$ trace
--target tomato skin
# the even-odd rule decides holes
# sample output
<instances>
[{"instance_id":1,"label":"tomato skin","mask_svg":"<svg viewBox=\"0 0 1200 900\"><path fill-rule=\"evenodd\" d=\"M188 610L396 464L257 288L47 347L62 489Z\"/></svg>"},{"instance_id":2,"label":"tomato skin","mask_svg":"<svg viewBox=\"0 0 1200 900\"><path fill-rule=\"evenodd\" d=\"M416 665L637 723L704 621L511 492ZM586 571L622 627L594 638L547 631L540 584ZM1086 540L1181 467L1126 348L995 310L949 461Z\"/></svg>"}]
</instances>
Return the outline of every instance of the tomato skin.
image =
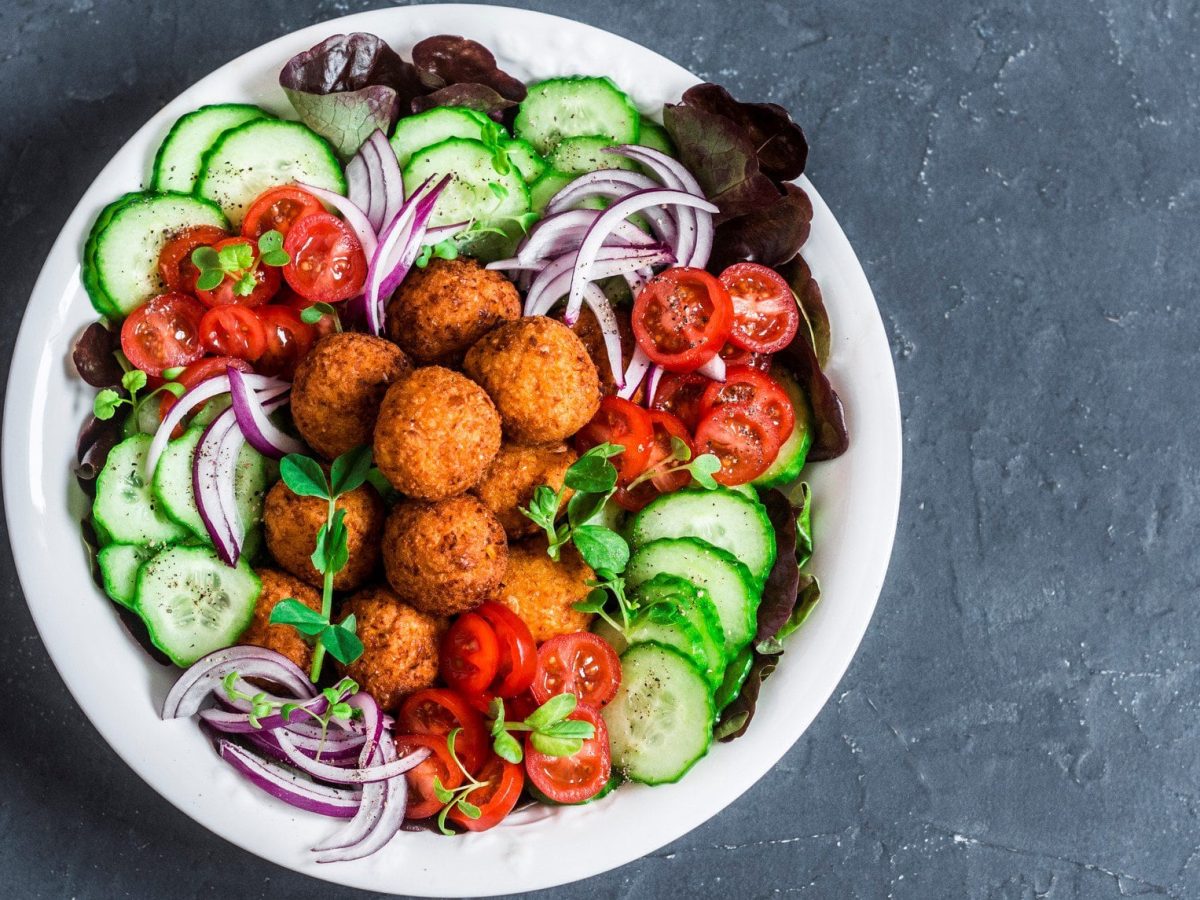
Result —
<instances>
[{"instance_id":1,"label":"tomato skin","mask_svg":"<svg viewBox=\"0 0 1200 900\"><path fill-rule=\"evenodd\" d=\"M122 324L120 340L122 351L131 364L149 375L161 376L164 369L190 365L205 354L200 338L200 325L205 309L199 302L186 294L169 293L156 296L132 312Z\"/></svg>"},{"instance_id":2,"label":"tomato skin","mask_svg":"<svg viewBox=\"0 0 1200 900\"><path fill-rule=\"evenodd\" d=\"M602 638L588 631L555 636L541 645L538 654L538 672L531 688L534 698L540 703L544 703L552 697L565 692L575 693L580 703L600 708L611 700L619 688L621 676L620 661L614 649Z\"/></svg>"},{"instance_id":3,"label":"tomato skin","mask_svg":"<svg viewBox=\"0 0 1200 900\"><path fill-rule=\"evenodd\" d=\"M481 693L488 689L495 678L499 667L500 647L496 634L486 619L474 612L466 612L453 623L443 639L440 651L440 672L443 679L449 686L467 695Z\"/></svg>"},{"instance_id":4,"label":"tomato skin","mask_svg":"<svg viewBox=\"0 0 1200 900\"><path fill-rule=\"evenodd\" d=\"M422 748L428 748L431 752L427 758L405 774L409 789L406 810L406 818L419 819L435 815L444 805L437 797L434 788L434 778L438 778L447 790L453 790L463 783L462 771L450 755L446 738L442 735L424 734L404 734L394 738L397 753L401 755ZM461 753L459 742L456 738L456 753Z\"/></svg>"},{"instance_id":5,"label":"tomato skin","mask_svg":"<svg viewBox=\"0 0 1200 900\"><path fill-rule=\"evenodd\" d=\"M256 285L251 293L245 296L238 295L234 290L235 280L230 276L226 275L222 282L211 290L205 290L195 287L195 295L210 308L226 305L239 305L253 308L264 305L278 292L281 282L280 272L278 268L259 263L254 271ZM246 245L252 248L257 263L258 250L252 242L243 237L234 237L219 241L212 248L218 252L227 247L237 245Z\"/></svg>"},{"instance_id":6,"label":"tomato skin","mask_svg":"<svg viewBox=\"0 0 1200 900\"><path fill-rule=\"evenodd\" d=\"M605 722L595 707L580 702L567 719L589 722L595 729L593 737L585 740L577 753L567 757L553 757L541 753L528 740L525 749L525 767L528 778L544 795L553 801L566 804L580 803L592 798L601 791L611 776L611 751Z\"/></svg>"},{"instance_id":7,"label":"tomato skin","mask_svg":"<svg viewBox=\"0 0 1200 900\"><path fill-rule=\"evenodd\" d=\"M492 627L500 644L500 659L495 680L489 689L489 693L502 698L513 698L530 688L537 670L537 647L529 628L520 617L503 605L493 602L485 602L474 611L483 617Z\"/></svg>"},{"instance_id":8,"label":"tomato skin","mask_svg":"<svg viewBox=\"0 0 1200 900\"><path fill-rule=\"evenodd\" d=\"M748 366L764 372L770 372L773 356L769 353L762 353L746 350L731 343L727 343L719 352L719 356L725 361L727 368L735 366Z\"/></svg>"},{"instance_id":9,"label":"tomato skin","mask_svg":"<svg viewBox=\"0 0 1200 900\"><path fill-rule=\"evenodd\" d=\"M655 475L632 488L621 487L614 493L614 499L622 508L632 512L639 511L659 495L674 492L687 486L691 481L691 475L686 471L674 470ZM653 437L646 466L647 471L673 455L673 438L681 440L692 450L692 438L685 424L677 416L658 410L651 410L649 414L653 429Z\"/></svg>"},{"instance_id":10,"label":"tomato skin","mask_svg":"<svg viewBox=\"0 0 1200 900\"><path fill-rule=\"evenodd\" d=\"M191 255L194 250L202 246L211 246L230 236L226 231L216 226L201 225L187 228L173 236L163 247L159 254L158 271L170 292L183 293L191 293L200 272L191 259Z\"/></svg>"},{"instance_id":11,"label":"tomato skin","mask_svg":"<svg viewBox=\"0 0 1200 900\"><path fill-rule=\"evenodd\" d=\"M299 313L312 306L314 302L299 295L285 282L274 299L273 305L285 306L294 309ZM336 331L336 326L333 318L329 316L322 316L318 321L310 326L318 339Z\"/></svg>"},{"instance_id":12,"label":"tomato skin","mask_svg":"<svg viewBox=\"0 0 1200 900\"><path fill-rule=\"evenodd\" d=\"M482 717L462 696L447 688L428 688L413 693L405 699L398 713L398 728L408 734L439 737L443 740L455 728L461 729L456 738L456 753L469 772L476 772L485 760L490 750L490 739Z\"/></svg>"},{"instance_id":13,"label":"tomato skin","mask_svg":"<svg viewBox=\"0 0 1200 900\"><path fill-rule=\"evenodd\" d=\"M781 350L789 344L797 332L800 321L799 307L788 283L776 271L756 263L746 262L729 266L720 276L720 280L730 294L734 313L729 339L730 343L746 350L761 353L771 353Z\"/></svg>"},{"instance_id":14,"label":"tomato skin","mask_svg":"<svg viewBox=\"0 0 1200 900\"><path fill-rule=\"evenodd\" d=\"M701 402L702 415L722 405L737 405L745 407L753 407L763 414L774 430L778 444L782 445L790 434L795 423L795 411L790 398L779 382L769 375L751 367L735 367L727 370L725 382L712 382L704 393Z\"/></svg>"},{"instance_id":15,"label":"tomato skin","mask_svg":"<svg viewBox=\"0 0 1200 900\"><path fill-rule=\"evenodd\" d=\"M284 185L267 189L253 201L244 217L241 229L242 235L255 241L268 231L275 230L285 237L296 221L307 216L324 212L324 208L320 201L310 193L293 185Z\"/></svg>"},{"instance_id":16,"label":"tomato skin","mask_svg":"<svg viewBox=\"0 0 1200 900\"><path fill-rule=\"evenodd\" d=\"M735 404L726 404L714 408L702 417L695 432L694 449L697 454L711 453L721 461L721 468L713 474L714 480L723 485L732 486L748 483L765 472L778 453L780 447L774 426L759 409Z\"/></svg>"},{"instance_id":17,"label":"tomato skin","mask_svg":"<svg viewBox=\"0 0 1200 900\"><path fill-rule=\"evenodd\" d=\"M480 808L481 816L477 819L472 819L463 814L456 806L449 811L448 819L468 831L477 832L488 830L498 824L510 813L517 803L524 785L525 774L521 765L511 763L493 754L475 778L487 784L467 793L466 799Z\"/></svg>"},{"instance_id":18,"label":"tomato skin","mask_svg":"<svg viewBox=\"0 0 1200 900\"><path fill-rule=\"evenodd\" d=\"M300 313L293 308L272 304L257 308L255 312L264 327L266 334L266 349L255 362L255 370L261 374L281 377L290 380L293 376L297 365L310 351L318 335L315 329L301 320Z\"/></svg>"},{"instance_id":19,"label":"tomato skin","mask_svg":"<svg viewBox=\"0 0 1200 900\"><path fill-rule=\"evenodd\" d=\"M231 357L208 357L188 366L176 380L187 391L209 378L226 373L227 368L231 366L246 374L254 371L249 363L244 360ZM159 408L160 420L166 416L178 400L171 392L162 392ZM172 437L176 437L182 434L183 428L179 425Z\"/></svg>"},{"instance_id":20,"label":"tomato skin","mask_svg":"<svg viewBox=\"0 0 1200 900\"><path fill-rule=\"evenodd\" d=\"M702 269L682 267L667 270L651 279L635 298L632 316L632 327L638 344L652 361L672 372L691 372L713 357L727 340L733 318L733 306L728 291L721 282Z\"/></svg>"},{"instance_id":21,"label":"tomato skin","mask_svg":"<svg viewBox=\"0 0 1200 900\"><path fill-rule=\"evenodd\" d=\"M336 303L354 297L362 291L367 276L367 261L362 246L351 228L340 219L330 214L321 212L300 219L294 223L285 239L284 248L291 260L283 267L283 276L296 293L314 302Z\"/></svg>"},{"instance_id":22,"label":"tomato skin","mask_svg":"<svg viewBox=\"0 0 1200 900\"><path fill-rule=\"evenodd\" d=\"M644 470L653 438L653 431L649 415L644 408L614 395L603 397L597 415L575 435L574 442L577 452L581 455L591 448L603 443L619 444L624 450L610 460L618 471L618 484L627 484Z\"/></svg>"},{"instance_id":23,"label":"tomato skin","mask_svg":"<svg viewBox=\"0 0 1200 900\"><path fill-rule=\"evenodd\" d=\"M658 410L672 414L682 421L689 431L693 431L701 415L700 405L704 392L712 381L706 377L696 373L676 373L668 372L663 375L650 405L652 410Z\"/></svg>"},{"instance_id":24,"label":"tomato skin","mask_svg":"<svg viewBox=\"0 0 1200 900\"><path fill-rule=\"evenodd\" d=\"M234 357L249 361L257 359L266 350L266 332L262 323L252 310L245 307L231 305L211 308L204 315L200 323L201 338L206 350L219 356Z\"/></svg>"}]
</instances>

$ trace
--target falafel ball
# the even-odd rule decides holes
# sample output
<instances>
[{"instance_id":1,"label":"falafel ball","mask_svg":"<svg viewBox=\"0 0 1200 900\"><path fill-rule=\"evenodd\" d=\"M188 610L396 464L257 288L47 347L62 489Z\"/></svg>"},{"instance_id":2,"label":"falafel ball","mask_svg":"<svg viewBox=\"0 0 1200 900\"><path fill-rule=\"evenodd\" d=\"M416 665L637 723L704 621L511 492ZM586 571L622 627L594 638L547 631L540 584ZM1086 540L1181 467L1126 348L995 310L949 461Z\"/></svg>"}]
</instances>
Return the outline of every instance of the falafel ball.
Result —
<instances>
[{"instance_id":1,"label":"falafel ball","mask_svg":"<svg viewBox=\"0 0 1200 900\"><path fill-rule=\"evenodd\" d=\"M464 360L464 372L487 391L500 414L506 434L514 442L529 445L556 443L565 440L583 427L598 410L601 395L597 370L581 340L564 324L548 317L535 316L501 324L484 336L468 351Z\"/></svg>"},{"instance_id":2,"label":"falafel ball","mask_svg":"<svg viewBox=\"0 0 1200 900\"><path fill-rule=\"evenodd\" d=\"M323 577L312 564L310 557L315 550L318 531L327 521L328 501L316 497L300 496L292 492L283 481L278 481L268 493L263 508L264 529L268 550L281 568L317 587L323 586ZM380 554L380 537L386 513L384 503L373 487L365 484L339 497L335 507L345 511L344 522L347 534L348 562L333 578L335 590L354 590L363 584L376 569Z\"/></svg>"},{"instance_id":3,"label":"falafel ball","mask_svg":"<svg viewBox=\"0 0 1200 900\"><path fill-rule=\"evenodd\" d=\"M482 335L501 322L518 318L521 314L521 301L515 286L499 272L486 269L476 260L466 256L452 260L434 259L425 269L413 268L388 305L387 328L389 337L420 364L457 364L465 353Z\"/></svg>"},{"instance_id":4,"label":"falafel ball","mask_svg":"<svg viewBox=\"0 0 1200 900\"><path fill-rule=\"evenodd\" d=\"M338 664L339 671L357 682L360 688L372 696L386 712L395 712L407 694L432 686L438 673L439 644L447 624L445 619L423 613L404 603L387 586L375 586L364 589L347 600L338 614L339 620L352 613L356 619L356 634L363 644L363 654L349 666Z\"/></svg>"},{"instance_id":5,"label":"falafel ball","mask_svg":"<svg viewBox=\"0 0 1200 900\"><path fill-rule=\"evenodd\" d=\"M332 459L355 447L370 443L380 405L389 386L409 373L413 367L402 350L383 338L349 332L331 334L321 339L297 367L290 402L293 420L299 433L312 448L327 458Z\"/></svg>"},{"instance_id":6,"label":"falafel ball","mask_svg":"<svg viewBox=\"0 0 1200 900\"><path fill-rule=\"evenodd\" d=\"M577 459L575 451L565 444L529 447L504 442L488 470L473 492L495 516L509 538L515 539L539 532L539 526L521 512L521 508L528 508L536 488L541 485L547 485L557 492L563 488L566 471ZM561 498L560 511L565 507L573 492L567 489Z\"/></svg>"},{"instance_id":7,"label":"falafel ball","mask_svg":"<svg viewBox=\"0 0 1200 900\"><path fill-rule=\"evenodd\" d=\"M522 618L539 644L555 636L587 630L594 615L576 611L571 606L586 599L591 590L587 583L595 578L595 573L571 546L563 546L560 561L556 562L548 556L546 537L536 537L510 545L508 568L497 599Z\"/></svg>"},{"instance_id":8,"label":"falafel ball","mask_svg":"<svg viewBox=\"0 0 1200 900\"><path fill-rule=\"evenodd\" d=\"M452 615L466 611L495 596L503 579L507 563L507 546L503 529L492 513L473 495L462 495L437 502L410 500L400 502L390 513L385 528L383 543L384 566L388 581L400 599L429 614Z\"/></svg>"},{"instance_id":9,"label":"falafel ball","mask_svg":"<svg viewBox=\"0 0 1200 900\"><path fill-rule=\"evenodd\" d=\"M464 376L441 367L432 366L418 369L388 390L380 410L374 433L375 462L388 481L400 492L419 499L440 500L460 494L478 483L498 451L501 441L500 417L484 390Z\"/></svg>"},{"instance_id":10,"label":"falafel ball","mask_svg":"<svg viewBox=\"0 0 1200 900\"><path fill-rule=\"evenodd\" d=\"M575 325L570 327L583 343L598 372L601 392L605 396L616 394L619 389L610 363L603 332L593 312L585 305L581 310ZM614 307L613 311L617 322L622 350L622 360L629 361L636 346L635 338L632 330L630 314L627 307ZM640 404L644 395L644 384L638 386L631 400Z\"/></svg>"},{"instance_id":11,"label":"falafel ball","mask_svg":"<svg viewBox=\"0 0 1200 900\"><path fill-rule=\"evenodd\" d=\"M289 574L270 568L263 568L255 570L261 582L261 590L257 599L251 623L239 638L239 643L262 647L282 654L306 672L311 663L312 649L296 629L289 625L271 624L269 620L271 613L278 602L287 598L294 598L316 612L321 612L321 596L312 586Z\"/></svg>"}]
</instances>

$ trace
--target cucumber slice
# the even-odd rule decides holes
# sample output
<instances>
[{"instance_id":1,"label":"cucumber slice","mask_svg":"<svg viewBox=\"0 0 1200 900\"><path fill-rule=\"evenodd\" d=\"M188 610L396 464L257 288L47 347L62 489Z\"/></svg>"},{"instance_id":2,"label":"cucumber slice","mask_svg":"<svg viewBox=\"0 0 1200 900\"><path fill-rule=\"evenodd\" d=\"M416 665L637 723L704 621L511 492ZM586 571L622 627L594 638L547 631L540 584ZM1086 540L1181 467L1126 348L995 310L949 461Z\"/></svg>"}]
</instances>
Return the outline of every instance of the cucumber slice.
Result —
<instances>
[{"instance_id":1,"label":"cucumber slice","mask_svg":"<svg viewBox=\"0 0 1200 900\"><path fill-rule=\"evenodd\" d=\"M173 191L189 193L194 190L201 167L203 155L222 133L250 121L271 117L257 106L246 104L218 104L205 106L182 116L176 121L160 146L153 164L151 188L157 191Z\"/></svg>"},{"instance_id":2,"label":"cucumber slice","mask_svg":"<svg viewBox=\"0 0 1200 900\"><path fill-rule=\"evenodd\" d=\"M406 194L412 194L428 177L438 182L444 175L451 175L452 179L438 198L430 223L434 226L473 220L485 223L520 215L530 210L530 193L520 173L514 166L504 175L496 171L493 151L480 141L460 138L449 138L413 154L403 172Z\"/></svg>"},{"instance_id":3,"label":"cucumber slice","mask_svg":"<svg viewBox=\"0 0 1200 900\"><path fill-rule=\"evenodd\" d=\"M568 77L547 80L533 86L520 106L514 124L515 137L529 141L539 154L546 155L563 139L576 136L601 135L616 143L637 143L640 131L640 115L632 102L610 79L602 77Z\"/></svg>"},{"instance_id":4,"label":"cucumber slice","mask_svg":"<svg viewBox=\"0 0 1200 900\"><path fill-rule=\"evenodd\" d=\"M515 166L521 174L527 184L531 184L549 169L548 164L526 140L508 140L502 144L511 164Z\"/></svg>"},{"instance_id":5,"label":"cucumber slice","mask_svg":"<svg viewBox=\"0 0 1200 900\"><path fill-rule=\"evenodd\" d=\"M759 589L749 569L729 553L695 538L665 538L653 541L637 549L626 566L625 577L627 590L633 590L662 572L679 576L706 590L715 606L724 634L724 646L727 658L750 641L756 631L756 614L760 599Z\"/></svg>"},{"instance_id":6,"label":"cucumber slice","mask_svg":"<svg viewBox=\"0 0 1200 900\"><path fill-rule=\"evenodd\" d=\"M220 135L204 155L195 190L198 195L218 204L235 226L240 224L250 203L267 188L298 181L345 194L346 184L342 169L332 146L323 138L299 122L270 119L260 119L245 123Z\"/></svg>"},{"instance_id":7,"label":"cucumber slice","mask_svg":"<svg viewBox=\"0 0 1200 900\"><path fill-rule=\"evenodd\" d=\"M727 551L742 561L761 585L770 571L776 556L775 534L762 504L734 491L719 488L714 490L688 489L664 495L654 500L635 516L627 527L627 539L634 548L661 538L695 537Z\"/></svg>"},{"instance_id":8,"label":"cucumber slice","mask_svg":"<svg viewBox=\"0 0 1200 900\"><path fill-rule=\"evenodd\" d=\"M621 683L615 698L601 710L609 735L613 766L631 780L650 785L677 782L711 746L715 711L709 685L693 662L674 648L649 642L632 645L621 657Z\"/></svg>"},{"instance_id":9,"label":"cucumber slice","mask_svg":"<svg viewBox=\"0 0 1200 900\"><path fill-rule=\"evenodd\" d=\"M187 667L210 652L232 645L250 623L261 586L260 580L244 560L232 568L222 563L213 549L206 547L170 547L141 566L137 579L135 608L146 624L152 642L180 667Z\"/></svg>"},{"instance_id":10,"label":"cucumber slice","mask_svg":"<svg viewBox=\"0 0 1200 900\"><path fill-rule=\"evenodd\" d=\"M130 192L104 207L98 216L85 242L82 256L81 279L95 310L102 316L113 319L121 318L120 310L100 285L98 272L95 263L95 246L100 235L110 222L116 212L128 202L143 196L140 192Z\"/></svg>"},{"instance_id":11,"label":"cucumber slice","mask_svg":"<svg viewBox=\"0 0 1200 900\"><path fill-rule=\"evenodd\" d=\"M677 151L665 127L654 121L643 116L640 119L640 133L638 141L639 145L660 151L672 157L676 157Z\"/></svg>"},{"instance_id":12,"label":"cucumber slice","mask_svg":"<svg viewBox=\"0 0 1200 900\"><path fill-rule=\"evenodd\" d=\"M145 193L129 197L113 212L108 223L97 235L91 249L97 288L111 303L116 316L125 316L164 289L157 267L160 250L171 235L187 227L205 225L228 228L228 221L215 204L189 195L174 193Z\"/></svg>"},{"instance_id":13,"label":"cucumber slice","mask_svg":"<svg viewBox=\"0 0 1200 900\"><path fill-rule=\"evenodd\" d=\"M94 519L115 542L145 545L167 544L189 537L188 530L165 516L146 479L146 457L152 439L150 435L137 434L121 442L110 453L97 479L96 497L93 506Z\"/></svg>"},{"instance_id":14,"label":"cucumber slice","mask_svg":"<svg viewBox=\"0 0 1200 900\"><path fill-rule=\"evenodd\" d=\"M462 107L437 107L420 114L400 119L392 136L390 142L401 168L407 165L413 154L424 148L429 147L449 138L462 138L485 142L489 132L500 127L481 113Z\"/></svg>"},{"instance_id":15,"label":"cucumber slice","mask_svg":"<svg viewBox=\"0 0 1200 900\"><path fill-rule=\"evenodd\" d=\"M791 399L795 414L795 423L791 432L780 449L776 458L771 465L753 484L762 488L780 487L794 481L800 476L813 440L811 421L811 412L806 395L792 376L780 367L773 367L771 373Z\"/></svg>"},{"instance_id":16,"label":"cucumber slice","mask_svg":"<svg viewBox=\"0 0 1200 900\"><path fill-rule=\"evenodd\" d=\"M636 163L625 157L605 152L606 148L616 146L615 142L604 136L590 135L566 138L556 145L548 160L553 169L571 175L579 175L603 169L637 169Z\"/></svg>"},{"instance_id":17,"label":"cucumber slice","mask_svg":"<svg viewBox=\"0 0 1200 900\"><path fill-rule=\"evenodd\" d=\"M754 654L751 646L746 646L727 664L722 682L715 692L714 699L718 714L737 698L753 666L754 660Z\"/></svg>"},{"instance_id":18,"label":"cucumber slice","mask_svg":"<svg viewBox=\"0 0 1200 900\"><path fill-rule=\"evenodd\" d=\"M531 209L540 214L544 211L546 206L553 197L573 180L573 176L549 168L530 185Z\"/></svg>"},{"instance_id":19,"label":"cucumber slice","mask_svg":"<svg viewBox=\"0 0 1200 900\"><path fill-rule=\"evenodd\" d=\"M99 551L97 561L107 595L117 603L128 608L133 608L138 570L143 563L154 556L156 551L152 548L131 544L110 544Z\"/></svg>"}]
</instances>

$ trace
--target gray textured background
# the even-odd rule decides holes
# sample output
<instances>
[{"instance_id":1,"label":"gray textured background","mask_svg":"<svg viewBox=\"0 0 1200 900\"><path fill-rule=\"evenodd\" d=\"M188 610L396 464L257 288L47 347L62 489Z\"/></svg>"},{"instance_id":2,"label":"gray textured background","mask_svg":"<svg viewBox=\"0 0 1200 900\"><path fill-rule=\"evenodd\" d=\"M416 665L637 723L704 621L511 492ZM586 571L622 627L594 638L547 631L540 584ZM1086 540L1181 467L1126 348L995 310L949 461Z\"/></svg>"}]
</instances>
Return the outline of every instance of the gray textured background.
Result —
<instances>
[{"instance_id":1,"label":"gray textured background","mask_svg":"<svg viewBox=\"0 0 1200 900\"><path fill-rule=\"evenodd\" d=\"M642 0L601 4L534 1L532 7L577 17L640 41L749 99L770 98L791 108L814 145L809 170L857 249L877 294L893 346L906 427L905 489L894 559L874 623L833 701L774 771L724 813L658 854L554 896L645 897L721 896L1103 898L1132 895L1200 896L1197 727L1200 495L1198 484L1196 249L1200 234L1200 174L1197 170L1200 4L1170 0L1059 0L1055 2L892 0L793 3ZM42 259L77 198L123 141L169 98L231 57L296 27L382 4L277 0L240 4L214 0L146 14L143 1L5 0L0 5L0 294L11 327L0 332L4 359ZM105 746L64 691L34 632L5 546L0 644L7 711L0 751L0 893L16 897L354 897L259 861L204 831L153 793Z\"/></svg>"}]
</instances>

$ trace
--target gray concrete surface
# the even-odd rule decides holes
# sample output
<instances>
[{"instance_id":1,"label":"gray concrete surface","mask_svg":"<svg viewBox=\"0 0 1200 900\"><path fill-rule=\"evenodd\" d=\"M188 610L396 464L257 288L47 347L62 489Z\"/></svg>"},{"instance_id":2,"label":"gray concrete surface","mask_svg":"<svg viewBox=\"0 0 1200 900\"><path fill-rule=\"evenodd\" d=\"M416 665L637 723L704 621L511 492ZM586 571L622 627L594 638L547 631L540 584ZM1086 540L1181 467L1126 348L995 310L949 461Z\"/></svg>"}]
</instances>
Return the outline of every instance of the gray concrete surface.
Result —
<instances>
[{"instance_id":1,"label":"gray concrete surface","mask_svg":"<svg viewBox=\"0 0 1200 900\"><path fill-rule=\"evenodd\" d=\"M540 0L531 6L580 18L640 41L744 96L785 103L806 127L813 147L809 170L863 258L891 337L905 418L905 489L894 559L874 623L834 699L777 768L726 812L660 852L602 877L554 892L553 897L1090 898L1200 895L1197 692L1200 686L1198 403L1200 172L1198 168L1200 4L1181 0L738 2L648 0L589 4ZM42 258L80 194L129 134L173 95L231 57L294 28L379 4L293 0L150 5L129 0L6 0L0 7L0 295L10 327L0 332L5 359ZM264 863L204 831L153 793L98 739L45 659L5 548L2 569L5 721L0 756L0 892L13 897L356 897Z\"/></svg>"}]
</instances>

